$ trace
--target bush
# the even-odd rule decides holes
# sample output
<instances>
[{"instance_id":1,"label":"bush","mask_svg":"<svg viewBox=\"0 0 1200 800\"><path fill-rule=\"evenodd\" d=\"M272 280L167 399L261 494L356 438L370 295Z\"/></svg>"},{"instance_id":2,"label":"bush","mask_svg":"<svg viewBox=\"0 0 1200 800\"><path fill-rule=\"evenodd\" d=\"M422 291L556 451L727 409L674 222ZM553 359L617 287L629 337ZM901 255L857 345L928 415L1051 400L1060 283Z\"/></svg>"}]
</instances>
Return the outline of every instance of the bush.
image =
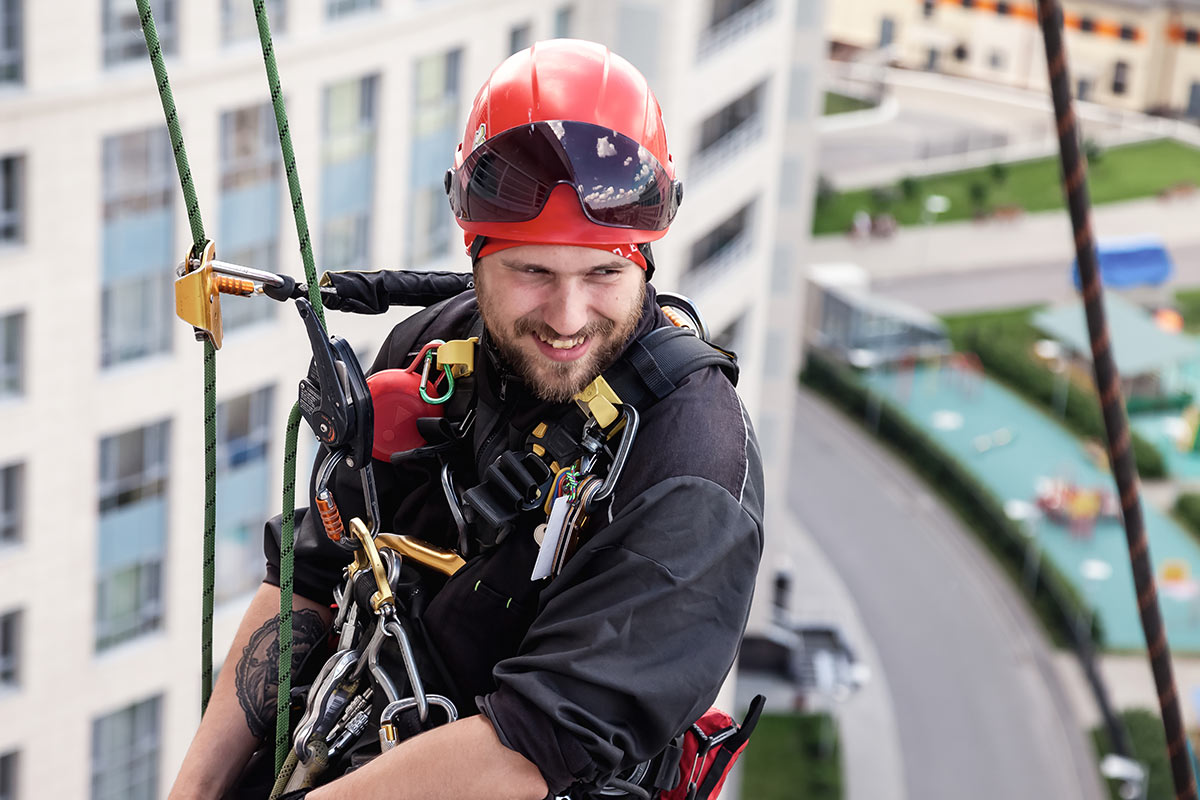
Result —
<instances>
[{"instance_id":1,"label":"bush","mask_svg":"<svg viewBox=\"0 0 1200 800\"><path fill-rule=\"evenodd\" d=\"M742 797L758 800L789 800L800 797L816 800L839 800L843 797L840 750L836 722L829 714L763 714L746 749L742 762Z\"/></svg>"},{"instance_id":2,"label":"bush","mask_svg":"<svg viewBox=\"0 0 1200 800\"><path fill-rule=\"evenodd\" d=\"M900 192L903 198L907 201L912 201L918 196L920 189L920 183L916 178L909 176L905 176L899 183Z\"/></svg>"},{"instance_id":3,"label":"bush","mask_svg":"<svg viewBox=\"0 0 1200 800\"><path fill-rule=\"evenodd\" d=\"M1060 378L1033 358L1030 352L1033 342L1040 336L1027 321L1032 308L1016 311L947 320L947 329L956 348L977 354L983 367L988 373L1049 413L1057 414L1055 405ZM1069 381L1062 423L1079 436L1106 441L1106 431L1098 398L1093 388L1084 389ZM1159 450L1131 429L1133 455L1140 476L1145 479L1164 478L1167 473L1166 464Z\"/></svg>"},{"instance_id":4,"label":"bush","mask_svg":"<svg viewBox=\"0 0 1200 800\"><path fill-rule=\"evenodd\" d=\"M989 174L992 180L997 184L1002 184L1006 182L1009 170L1007 164L1000 162L994 162L989 168Z\"/></svg>"},{"instance_id":5,"label":"bush","mask_svg":"<svg viewBox=\"0 0 1200 800\"><path fill-rule=\"evenodd\" d=\"M1021 585L1026 556L1027 540L1018 525L1005 514L1001 500L977 479L971 469L940 448L935 441L885 401L879 407L877 435L891 446L955 511L997 557L1010 576ZM1102 620L1087 607L1078 591L1049 560L1043 559L1031 601L1044 626L1058 644L1075 644L1076 626L1081 619L1091 619L1091 637L1098 647L1104 640ZM835 363L819 353L809 352L801 380L861 420L866 416L868 393L849 368Z\"/></svg>"},{"instance_id":6,"label":"bush","mask_svg":"<svg viewBox=\"0 0 1200 800\"><path fill-rule=\"evenodd\" d=\"M1145 796L1146 800L1173 800L1175 796L1165 734L1162 722L1157 712L1146 709L1127 709L1119 713L1128 734L1133 757L1148 768L1149 786ZM1105 727L1101 726L1092 730L1092 736L1099 756L1112 752ZM1111 800L1120 800L1117 792L1119 785L1117 781L1108 781Z\"/></svg>"},{"instance_id":7,"label":"bush","mask_svg":"<svg viewBox=\"0 0 1200 800\"><path fill-rule=\"evenodd\" d=\"M1200 538L1200 493L1184 492L1178 496L1173 509L1177 518L1196 536Z\"/></svg>"}]
</instances>

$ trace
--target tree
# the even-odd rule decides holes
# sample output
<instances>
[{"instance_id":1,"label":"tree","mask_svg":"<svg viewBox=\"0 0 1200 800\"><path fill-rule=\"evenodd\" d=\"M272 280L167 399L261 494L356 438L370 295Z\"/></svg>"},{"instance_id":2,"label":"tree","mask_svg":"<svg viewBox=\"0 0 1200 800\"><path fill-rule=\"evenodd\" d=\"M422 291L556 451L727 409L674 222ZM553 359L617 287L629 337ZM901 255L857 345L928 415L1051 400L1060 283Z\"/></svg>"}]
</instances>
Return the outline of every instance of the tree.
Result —
<instances>
[{"instance_id":1,"label":"tree","mask_svg":"<svg viewBox=\"0 0 1200 800\"><path fill-rule=\"evenodd\" d=\"M905 176L899 183L900 193L906 201L912 201L918 197L921 188L918 180L911 176Z\"/></svg>"},{"instance_id":2,"label":"tree","mask_svg":"<svg viewBox=\"0 0 1200 800\"><path fill-rule=\"evenodd\" d=\"M982 181L978 180L971 182L968 187L969 197L976 216L978 217L982 216L986 213L990 191L990 187Z\"/></svg>"},{"instance_id":3,"label":"tree","mask_svg":"<svg viewBox=\"0 0 1200 800\"><path fill-rule=\"evenodd\" d=\"M989 174L995 184L1002 184L1006 182L1008 175L1008 165L1001 162L994 162L989 168Z\"/></svg>"}]
</instances>

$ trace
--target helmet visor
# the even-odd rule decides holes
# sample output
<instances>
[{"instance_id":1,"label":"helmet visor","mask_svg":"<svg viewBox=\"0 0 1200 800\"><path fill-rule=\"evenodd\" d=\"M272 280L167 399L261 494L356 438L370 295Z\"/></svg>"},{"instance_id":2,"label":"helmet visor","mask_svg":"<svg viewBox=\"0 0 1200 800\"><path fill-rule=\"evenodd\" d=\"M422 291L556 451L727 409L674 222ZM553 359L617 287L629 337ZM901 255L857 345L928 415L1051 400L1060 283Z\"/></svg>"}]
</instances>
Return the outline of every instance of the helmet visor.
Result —
<instances>
[{"instance_id":1,"label":"helmet visor","mask_svg":"<svg viewBox=\"0 0 1200 800\"><path fill-rule=\"evenodd\" d=\"M587 218L596 225L651 231L668 229L677 209L680 192L662 164L651 153L634 140L608 128L577 121L538 121L501 132L477 146L449 177L447 189L452 210L460 220L471 222L524 222L538 217L553 189L561 183L574 187Z\"/></svg>"}]
</instances>

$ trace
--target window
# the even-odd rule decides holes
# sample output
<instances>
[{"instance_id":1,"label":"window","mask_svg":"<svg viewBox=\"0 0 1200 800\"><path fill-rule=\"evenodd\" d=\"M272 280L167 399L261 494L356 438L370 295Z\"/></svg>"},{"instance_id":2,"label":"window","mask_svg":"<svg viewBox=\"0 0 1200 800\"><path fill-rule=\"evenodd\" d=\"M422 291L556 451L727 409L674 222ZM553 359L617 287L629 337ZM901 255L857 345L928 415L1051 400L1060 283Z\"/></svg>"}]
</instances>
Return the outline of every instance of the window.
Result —
<instances>
[{"instance_id":1,"label":"window","mask_svg":"<svg viewBox=\"0 0 1200 800\"><path fill-rule=\"evenodd\" d=\"M11 611L0 615L0 688L18 686L20 681L21 623L21 611Z\"/></svg>"},{"instance_id":2,"label":"window","mask_svg":"<svg viewBox=\"0 0 1200 800\"><path fill-rule=\"evenodd\" d=\"M21 396L23 389L23 358L24 312L16 312L0 317L0 399Z\"/></svg>"},{"instance_id":3,"label":"window","mask_svg":"<svg viewBox=\"0 0 1200 800\"><path fill-rule=\"evenodd\" d=\"M19 244L24 239L24 157L16 156L0 157L0 244Z\"/></svg>"},{"instance_id":4,"label":"window","mask_svg":"<svg viewBox=\"0 0 1200 800\"><path fill-rule=\"evenodd\" d=\"M1129 65L1125 62L1119 60L1114 66L1112 86L1112 93L1116 95L1121 95L1125 94L1128 84Z\"/></svg>"},{"instance_id":5,"label":"window","mask_svg":"<svg viewBox=\"0 0 1200 800\"><path fill-rule=\"evenodd\" d=\"M574 8L570 4L556 9L554 17L553 29L555 38L568 38L572 35Z\"/></svg>"},{"instance_id":6,"label":"window","mask_svg":"<svg viewBox=\"0 0 1200 800\"><path fill-rule=\"evenodd\" d=\"M100 441L99 520L99 546L96 615L96 649L101 650L159 627L162 617L161 585L167 520L166 510L169 422L162 422L107 437Z\"/></svg>"},{"instance_id":7,"label":"window","mask_svg":"<svg viewBox=\"0 0 1200 800\"><path fill-rule=\"evenodd\" d=\"M1079 21L1079 27L1082 32L1093 32L1095 28L1095 23L1094 19L1088 16L1082 16Z\"/></svg>"},{"instance_id":8,"label":"window","mask_svg":"<svg viewBox=\"0 0 1200 800\"><path fill-rule=\"evenodd\" d=\"M1127 41L1135 41L1138 37L1138 32L1136 27L1128 24L1124 24L1120 27L1119 34L1120 39Z\"/></svg>"},{"instance_id":9,"label":"window","mask_svg":"<svg viewBox=\"0 0 1200 800\"><path fill-rule=\"evenodd\" d=\"M369 242L373 195L375 161L377 76L369 76L326 87L324 94L324 122L321 238L324 268L365 267L369 262Z\"/></svg>"},{"instance_id":10,"label":"window","mask_svg":"<svg viewBox=\"0 0 1200 800\"><path fill-rule=\"evenodd\" d=\"M23 37L22 0L0 0L0 84L11 83L19 83L23 81Z\"/></svg>"},{"instance_id":11,"label":"window","mask_svg":"<svg viewBox=\"0 0 1200 800\"><path fill-rule=\"evenodd\" d=\"M270 445L272 438L271 413L274 393L270 386L224 401L217 407L217 495L226 499L217 506L216 570L215 593L218 601L243 596L261 583L264 573L264 560L262 554L262 533L265 520L269 517L273 499L270 488Z\"/></svg>"},{"instance_id":12,"label":"window","mask_svg":"<svg viewBox=\"0 0 1200 800\"><path fill-rule=\"evenodd\" d=\"M937 0L923 0L923 16L926 18L932 18L935 12Z\"/></svg>"},{"instance_id":13,"label":"window","mask_svg":"<svg viewBox=\"0 0 1200 800\"><path fill-rule=\"evenodd\" d=\"M1011 14L1011 7L1009 3L1004 0L999 0L996 5L996 13L1001 16L1005 16Z\"/></svg>"},{"instance_id":14,"label":"window","mask_svg":"<svg viewBox=\"0 0 1200 800\"><path fill-rule=\"evenodd\" d=\"M258 39L257 19L253 3L242 0L221 0L221 29L222 41L227 44ZM285 0L266 0L265 6L272 34L276 36L286 31L287 20Z\"/></svg>"},{"instance_id":15,"label":"window","mask_svg":"<svg viewBox=\"0 0 1200 800\"><path fill-rule=\"evenodd\" d=\"M23 532L24 480L24 464L14 463L0 468L0 545L15 543L21 540Z\"/></svg>"},{"instance_id":16,"label":"window","mask_svg":"<svg viewBox=\"0 0 1200 800\"><path fill-rule=\"evenodd\" d=\"M415 65L415 74L412 146L409 195L412 199L408 219L409 242L408 263L410 267L420 268L450 253L454 237L451 216L445 194L443 179L445 168L460 137L459 116L462 49L453 50L419 59Z\"/></svg>"},{"instance_id":17,"label":"window","mask_svg":"<svg viewBox=\"0 0 1200 800\"><path fill-rule=\"evenodd\" d=\"M350 15L379 7L379 0L327 0L327 17L331 19Z\"/></svg>"},{"instance_id":18,"label":"window","mask_svg":"<svg viewBox=\"0 0 1200 800\"><path fill-rule=\"evenodd\" d=\"M161 698L156 696L94 720L92 732L91 800L153 800L157 795L159 753L160 749L160 714Z\"/></svg>"},{"instance_id":19,"label":"window","mask_svg":"<svg viewBox=\"0 0 1200 800\"><path fill-rule=\"evenodd\" d=\"M882 49L891 46L895 39L895 20L889 16L884 16L881 20L880 34L879 38L878 47Z\"/></svg>"},{"instance_id":20,"label":"window","mask_svg":"<svg viewBox=\"0 0 1200 800\"><path fill-rule=\"evenodd\" d=\"M106 367L169 350L174 317L173 266L178 257L173 242L173 203L178 187L168 131L160 127L105 138L103 145L103 229L101 313L101 365Z\"/></svg>"},{"instance_id":21,"label":"window","mask_svg":"<svg viewBox=\"0 0 1200 800\"><path fill-rule=\"evenodd\" d=\"M974 8L975 4L974 0L961 0L961 4L963 8Z\"/></svg>"},{"instance_id":22,"label":"window","mask_svg":"<svg viewBox=\"0 0 1200 800\"><path fill-rule=\"evenodd\" d=\"M226 112L221 115L220 168L220 239L222 260L272 272L278 272L282 184L282 163L277 142L277 129L271 104L263 103ZM222 299L222 323L225 330L230 331L256 321L274 318L277 304L260 296L245 298L226 294Z\"/></svg>"},{"instance_id":23,"label":"window","mask_svg":"<svg viewBox=\"0 0 1200 800\"><path fill-rule=\"evenodd\" d=\"M1092 93L1094 86L1093 80L1086 78L1081 78L1077 80L1076 100L1081 101L1090 101L1092 97Z\"/></svg>"},{"instance_id":24,"label":"window","mask_svg":"<svg viewBox=\"0 0 1200 800\"><path fill-rule=\"evenodd\" d=\"M751 133L761 133L762 100L765 92L765 83L761 83L705 119L701 124L697 157L711 155L714 149L719 149L742 132Z\"/></svg>"},{"instance_id":25,"label":"window","mask_svg":"<svg viewBox=\"0 0 1200 800\"><path fill-rule=\"evenodd\" d=\"M713 0L710 27L716 27L727 21L738 13L757 4L763 0Z\"/></svg>"},{"instance_id":26,"label":"window","mask_svg":"<svg viewBox=\"0 0 1200 800\"><path fill-rule=\"evenodd\" d=\"M1184 33L1184 40L1189 44L1195 44L1200 43L1200 29L1194 28L1187 28Z\"/></svg>"},{"instance_id":27,"label":"window","mask_svg":"<svg viewBox=\"0 0 1200 800\"><path fill-rule=\"evenodd\" d=\"M1004 68L1006 61L1004 52L1000 50L993 50L989 57L989 64L991 68L999 70Z\"/></svg>"},{"instance_id":28,"label":"window","mask_svg":"<svg viewBox=\"0 0 1200 800\"><path fill-rule=\"evenodd\" d=\"M18 760L18 753L14 751L0 755L0 800L16 800Z\"/></svg>"},{"instance_id":29,"label":"window","mask_svg":"<svg viewBox=\"0 0 1200 800\"><path fill-rule=\"evenodd\" d=\"M965 43L959 43L953 51L954 59L960 62L965 61L969 58L969 50Z\"/></svg>"},{"instance_id":30,"label":"window","mask_svg":"<svg viewBox=\"0 0 1200 800\"><path fill-rule=\"evenodd\" d=\"M106 67L142 59L147 57L146 45L136 4L125 0L103 0L103 62ZM164 55L174 55L177 50L176 0L151 0L151 9L159 41Z\"/></svg>"},{"instance_id":31,"label":"window","mask_svg":"<svg viewBox=\"0 0 1200 800\"><path fill-rule=\"evenodd\" d=\"M751 243L751 226L753 218L753 203L749 203L717 225L692 245L688 269L682 280L682 290L686 293L702 290L712 276L721 272L724 266L747 251Z\"/></svg>"},{"instance_id":32,"label":"window","mask_svg":"<svg viewBox=\"0 0 1200 800\"><path fill-rule=\"evenodd\" d=\"M529 47L532 42L532 29L530 23L525 23L520 25L514 26L510 29L509 44L509 50L510 54L516 53Z\"/></svg>"}]
</instances>

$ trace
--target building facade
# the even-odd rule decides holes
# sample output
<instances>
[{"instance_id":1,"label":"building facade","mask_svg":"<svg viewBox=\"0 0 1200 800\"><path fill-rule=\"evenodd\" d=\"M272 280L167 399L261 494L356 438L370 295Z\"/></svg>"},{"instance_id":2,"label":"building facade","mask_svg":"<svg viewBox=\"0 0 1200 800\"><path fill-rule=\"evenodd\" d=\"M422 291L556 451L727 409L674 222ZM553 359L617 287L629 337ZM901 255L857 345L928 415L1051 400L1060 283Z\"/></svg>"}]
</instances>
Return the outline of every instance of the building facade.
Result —
<instances>
[{"instance_id":1,"label":"building facade","mask_svg":"<svg viewBox=\"0 0 1200 800\"><path fill-rule=\"evenodd\" d=\"M934 71L1041 91L1048 87L1042 36L1037 20L1037 5L1031 0L858 0L852 3L830 4L829 39L861 49L889 48L894 61L904 67ZM1075 97L1122 109L1200 118L1200 3L1195 0L1064 0L1065 37Z\"/></svg>"},{"instance_id":2,"label":"building facade","mask_svg":"<svg viewBox=\"0 0 1200 800\"><path fill-rule=\"evenodd\" d=\"M98 0L65 17L54 4L0 0L0 269L10 277L0 304L0 399L10 432L0 444L0 720L0 799L164 797L198 721L203 464L202 348L173 313L172 272L191 242L173 157L133 0ZM780 455L790 407L772 398L793 374L797 280L812 184L810 120L815 106L819 46L794 55L793 41L820 41L819 5L801 0L627 0L602 4L575 0L267 0L318 268L467 269L460 238L441 185L475 89L502 58L538 39L567 35L602 41L641 67L660 96L686 196L679 222L656 250L659 288L681 290L698 300L719 340L743 353L742 390L766 445ZM204 223L221 259L298 276L303 273L250 0L153 0ZM218 668L262 570L261 525L279 506L283 426L310 356L295 310L264 299L224 299L225 343L218 357L218 520L215 651ZM330 315L328 325L367 361L403 310L383 319ZM311 463L313 440L305 435L299 463ZM788 249L775 247L781 230L788 230Z\"/></svg>"}]
</instances>

